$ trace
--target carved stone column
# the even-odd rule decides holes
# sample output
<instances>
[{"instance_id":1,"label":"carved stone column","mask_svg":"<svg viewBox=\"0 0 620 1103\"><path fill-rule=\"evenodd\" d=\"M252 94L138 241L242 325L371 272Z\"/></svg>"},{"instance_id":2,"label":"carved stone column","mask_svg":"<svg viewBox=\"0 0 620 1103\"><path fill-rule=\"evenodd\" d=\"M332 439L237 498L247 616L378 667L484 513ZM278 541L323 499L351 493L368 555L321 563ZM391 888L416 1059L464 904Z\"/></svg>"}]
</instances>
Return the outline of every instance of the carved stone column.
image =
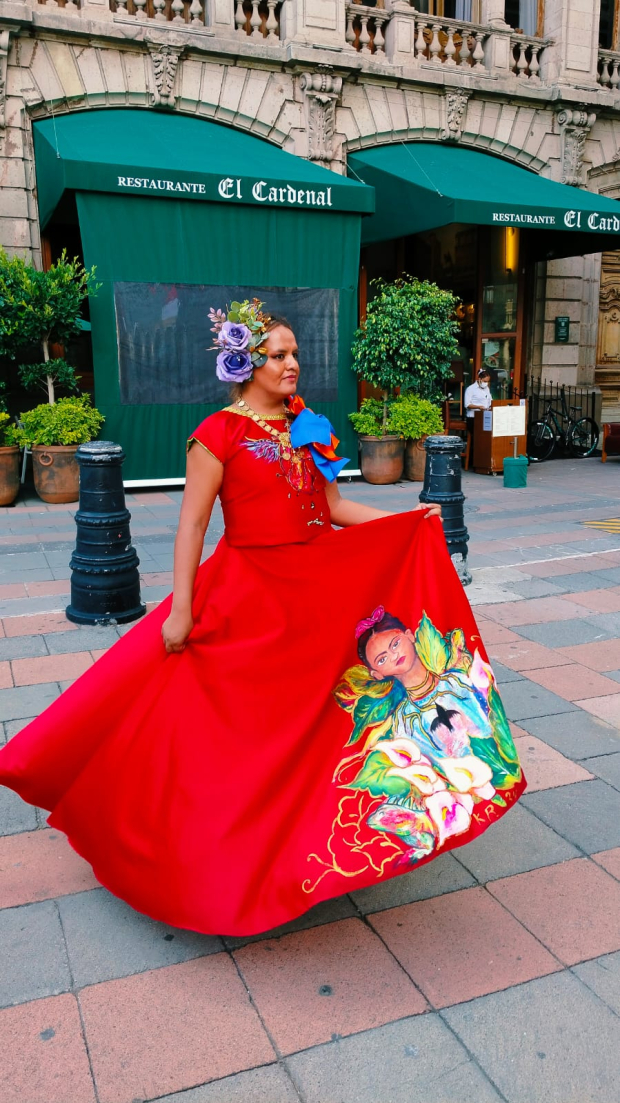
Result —
<instances>
[{"instance_id":1,"label":"carved stone column","mask_svg":"<svg viewBox=\"0 0 620 1103\"><path fill-rule=\"evenodd\" d=\"M152 106L161 106L174 107L177 98L174 91L176 74L179 59L186 46L167 43L148 41L147 46L151 56L153 79Z\"/></svg>"},{"instance_id":2,"label":"carved stone column","mask_svg":"<svg viewBox=\"0 0 620 1103\"><path fill-rule=\"evenodd\" d=\"M316 73L302 73L300 85L304 96L308 137L308 158L315 163L329 165L334 159L335 118L337 101L342 89L342 77L336 76L326 67L321 68Z\"/></svg>"},{"instance_id":3,"label":"carved stone column","mask_svg":"<svg viewBox=\"0 0 620 1103\"><path fill-rule=\"evenodd\" d=\"M560 127L561 139L562 182L571 185L579 187L584 183L584 170L583 159L586 140L592 126L596 120L596 114L583 108L561 108L557 114L557 120Z\"/></svg>"},{"instance_id":4,"label":"carved stone column","mask_svg":"<svg viewBox=\"0 0 620 1103\"><path fill-rule=\"evenodd\" d=\"M462 127L465 115L467 103L471 95L471 91L453 91L447 90L444 97L446 124L440 135L442 141L458 142L462 135Z\"/></svg>"}]
</instances>

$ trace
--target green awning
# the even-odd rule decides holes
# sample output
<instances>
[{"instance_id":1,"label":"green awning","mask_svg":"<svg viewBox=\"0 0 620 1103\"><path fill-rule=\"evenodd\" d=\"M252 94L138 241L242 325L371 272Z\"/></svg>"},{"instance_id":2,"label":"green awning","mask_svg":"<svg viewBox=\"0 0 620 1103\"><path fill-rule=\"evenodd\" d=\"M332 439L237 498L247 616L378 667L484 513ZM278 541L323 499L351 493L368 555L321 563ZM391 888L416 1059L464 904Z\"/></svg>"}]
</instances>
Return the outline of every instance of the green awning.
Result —
<instances>
[{"instance_id":1,"label":"green awning","mask_svg":"<svg viewBox=\"0 0 620 1103\"><path fill-rule=\"evenodd\" d=\"M217 202L228 205L241 203L258 207L369 213L374 209L372 189L284 151L262 139L201 118L134 109L121 108L84 111L34 122L35 157L41 225L45 227L66 189Z\"/></svg>"},{"instance_id":2,"label":"green awning","mask_svg":"<svg viewBox=\"0 0 620 1103\"><path fill-rule=\"evenodd\" d=\"M362 223L362 240L365 244L388 240L454 223L516 227L543 232L554 255L568 255L619 247L620 243L620 207L615 200L546 179L524 168L489 154L454 145L418 142L400 143L364 150L349 157L349 169L356 178L374 186L376 194L376 213Z\"/></svg>"}]
</instances>

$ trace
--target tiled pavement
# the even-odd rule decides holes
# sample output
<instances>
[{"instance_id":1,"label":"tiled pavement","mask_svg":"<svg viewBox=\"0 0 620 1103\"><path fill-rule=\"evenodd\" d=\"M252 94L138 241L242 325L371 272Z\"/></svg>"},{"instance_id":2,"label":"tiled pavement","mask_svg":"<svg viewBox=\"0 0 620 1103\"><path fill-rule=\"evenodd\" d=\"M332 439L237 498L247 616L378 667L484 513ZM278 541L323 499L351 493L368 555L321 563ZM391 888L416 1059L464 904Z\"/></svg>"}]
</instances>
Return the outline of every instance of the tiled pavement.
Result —
<instances>
[{"instance_id":1,"label":"tiled pavement","mask_svg":"<svg viewBox=\"0 0 620 1103\"><path fill-rule=\"evenodd\" d=\"M322 905L287 928L255 939L214 938L168 928L137 914L97 885L89 868L37 811L0 789L0 1103L419 1103L619 1103L620 1093L620 538L580 526L580 521L620 514L620 469L595 461L553 463L530 469L527 490L505 490L499 481L471 475L465 478L473 585L470 589L530 783L521 804L480 839L407 876ZM64 618L73 534L72 509L43 505L31 497L0 516L0 741L10 738L98 657L124 628L77 628ZM155 603L169 590L173 536L180 492L130 494L133 536L142 562L144 599ZM352 483L347 494L397 510L409 508L417 498L413 485L379 488ZM207 539L217 541L222 523L217 517Z\"/></svg>"}]
</instances>

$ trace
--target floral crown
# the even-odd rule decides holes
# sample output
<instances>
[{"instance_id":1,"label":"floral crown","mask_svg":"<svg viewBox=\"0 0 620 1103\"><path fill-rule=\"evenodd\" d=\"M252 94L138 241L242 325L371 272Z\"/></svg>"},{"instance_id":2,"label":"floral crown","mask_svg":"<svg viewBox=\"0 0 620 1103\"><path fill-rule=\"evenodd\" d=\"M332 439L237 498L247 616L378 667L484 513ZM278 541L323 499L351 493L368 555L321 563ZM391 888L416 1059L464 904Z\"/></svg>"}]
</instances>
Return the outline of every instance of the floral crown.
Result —
<instances>
[{"instance_id":1,"label":"floral crown","mask_svg":"<svg viewBox=\"0 0 620 1103\"><path fill-rule=\"evenodd\" d=\"M228 382L242 382L251 378L254 368L261 367L266 362L267 352L262 343L272 318L261 310L263 304L258 298L241 302L232 302L226 313L220 309L211 308L208 317L213 322L212 331L216 334L215 343L211 348L220 350L216 362L216 374L220 380Z\"/></svg>"}]
</instances>

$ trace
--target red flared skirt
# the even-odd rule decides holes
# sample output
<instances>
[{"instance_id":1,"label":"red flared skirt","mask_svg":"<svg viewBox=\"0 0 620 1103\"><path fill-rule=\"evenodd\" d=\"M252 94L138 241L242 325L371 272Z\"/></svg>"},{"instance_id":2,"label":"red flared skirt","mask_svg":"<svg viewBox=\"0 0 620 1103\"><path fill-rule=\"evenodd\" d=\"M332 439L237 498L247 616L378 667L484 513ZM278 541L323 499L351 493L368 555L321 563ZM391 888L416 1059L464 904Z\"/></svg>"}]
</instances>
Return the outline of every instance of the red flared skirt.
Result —
<instances>
[{"instance_id":1,"label":"red flared skirt","mask_svg":"<svg viewBox=\"0 0 620 1103\"><path fill-rule=\"evenodd\" d=\"M526 785L514 762L492 800L481 781L466 799L449 780L438 783L444 794L457 794L460 806L445 800L443 835L438 813L429 828L435 842L411 856L413 828L401 825L422 807L403 798L403 788L376 778L356 784L373 752L387 777L395 759L376 757L376 724L351 746L353 716L333 695L345 672L358 664L355 625L381 605L414 629L425 615L444 640L461 628L471 654L484 655L470 608L450 561L439 522L412 512L321 535L309 544L232 548L223 540L198 572L194 604L195 627L182 654L166 655L160 628L170 609L170 597L131 630L53 704L0 751L0 782L50 813L49 824L65 832L74 848L91 863L98 881L140 911L169 924L208 933L246 935L273 928L323 900L393 877L479 834L514 803ZM375 813L387 806L387 830ZM503 746L503 763L512 753Z\"/></svg>"}]
</instances>

